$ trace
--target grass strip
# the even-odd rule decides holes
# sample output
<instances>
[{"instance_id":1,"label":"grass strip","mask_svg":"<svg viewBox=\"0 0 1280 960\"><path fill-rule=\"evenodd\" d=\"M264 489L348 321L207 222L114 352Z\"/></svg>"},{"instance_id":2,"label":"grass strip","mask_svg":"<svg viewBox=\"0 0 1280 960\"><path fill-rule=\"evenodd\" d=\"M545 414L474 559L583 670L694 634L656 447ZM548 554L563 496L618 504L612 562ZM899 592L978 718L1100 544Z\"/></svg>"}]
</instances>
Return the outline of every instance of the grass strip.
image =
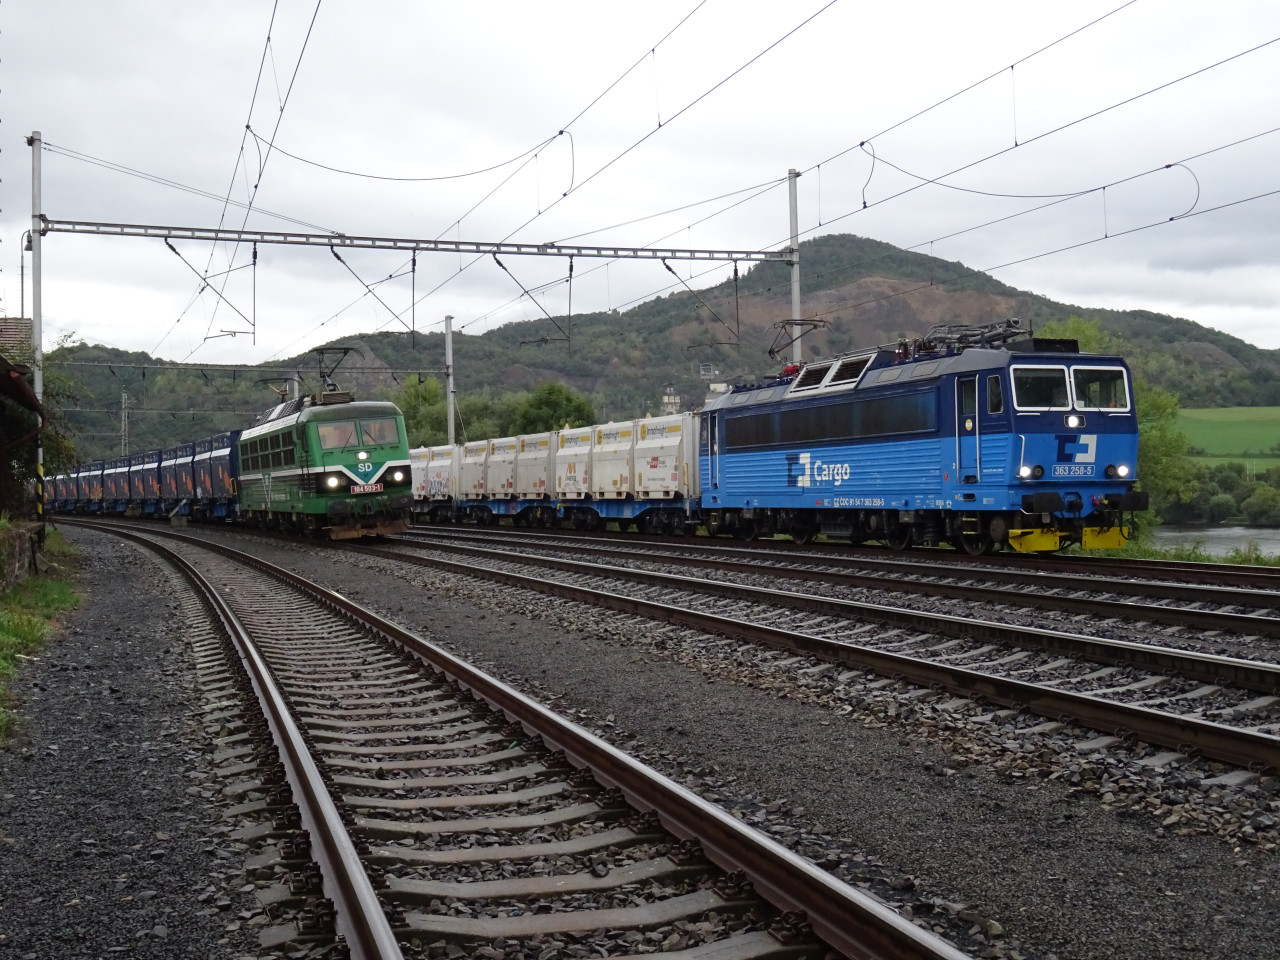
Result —
<instances>
[{"instance_id":1,"label":"grass strip","mask_svg":"<svg viewBox=\"0 0 1280 960\"><path fill-rule=\"evenodd\" d=\"M22 658L32 656L41 649L48 638L58 627L58 617L64 612L77 606L81 599L73 584L75 551L57 531L49 530L46 537L45 556L51 563L45 574L28 577L10 590L0 594L0 742L9 736L15 717L10 707L13 698L8 689Z\"/></svg>"}]
</instances>

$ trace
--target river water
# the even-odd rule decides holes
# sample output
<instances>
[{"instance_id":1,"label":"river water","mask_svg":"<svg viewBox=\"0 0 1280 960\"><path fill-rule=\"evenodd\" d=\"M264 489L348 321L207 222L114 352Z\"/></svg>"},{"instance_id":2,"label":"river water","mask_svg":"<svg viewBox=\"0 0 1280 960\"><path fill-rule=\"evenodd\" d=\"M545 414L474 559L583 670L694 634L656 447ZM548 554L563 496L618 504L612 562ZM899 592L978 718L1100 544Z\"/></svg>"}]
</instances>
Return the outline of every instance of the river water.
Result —
<instances>
[{"instance_id":1,"label":"river water","mask_svg":"<svg viewBox=\"0 0 1280 960\"><path fill-rule=\"evenodd\" d=\"M1269 556L1280 556L1280 529L1212 526L1184 526L1162 525L1153 531L1154 546L1172 548L1179 547L1190 548L1199 543L1204 553L1215 556L1224 556L1236 549L1245 549L1250 542L1255 543L1262 554Z\"/></svg>"}]
</instances>

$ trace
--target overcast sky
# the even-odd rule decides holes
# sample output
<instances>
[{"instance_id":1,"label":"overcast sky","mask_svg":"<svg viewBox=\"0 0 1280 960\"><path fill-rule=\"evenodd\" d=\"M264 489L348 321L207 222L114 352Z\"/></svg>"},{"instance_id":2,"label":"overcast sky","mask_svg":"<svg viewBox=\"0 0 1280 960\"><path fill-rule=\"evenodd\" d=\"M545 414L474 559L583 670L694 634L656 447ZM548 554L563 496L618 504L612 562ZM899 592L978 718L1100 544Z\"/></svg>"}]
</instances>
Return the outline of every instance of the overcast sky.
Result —
<instances>
[{"instance_id":1,"label":"overcast sky","mask_svg":"<svg viewBox=\"0 0 1280 960\"><path fill-rule=\"evenodd\" d=\"M775 250L788 240L787 168L798 168L801 236L852 232L988 270L1003 282L1076 305L1148 309L1187 318L1267 348L1280 348L1280 192L1280 115L1280 5L1275 0L1011 2L704 1L426 3L293 0L177 4L120 0L5 0L0 11L0 289L6 314L18 315L21 236L30 225L31 130L43 132L43 212L49 219L318 232L405 238ZM423 252L413 276L402 252L343 251L344 267L325 249L261 245L255 272L247 248L162 240L50 235L43 238L45 348L64 335L190 362L255 363L297 353L342 335L384 329L438 329L446 313L467 333L543 314L521 285L554 315L570 307L565 258L502 257L514 279L488 258ZM575 260L572 310L627 309L676 283L659 262ZM730 265L680 263L678 273L697 288L729 276Z\"/></svg>"}]
</instances>

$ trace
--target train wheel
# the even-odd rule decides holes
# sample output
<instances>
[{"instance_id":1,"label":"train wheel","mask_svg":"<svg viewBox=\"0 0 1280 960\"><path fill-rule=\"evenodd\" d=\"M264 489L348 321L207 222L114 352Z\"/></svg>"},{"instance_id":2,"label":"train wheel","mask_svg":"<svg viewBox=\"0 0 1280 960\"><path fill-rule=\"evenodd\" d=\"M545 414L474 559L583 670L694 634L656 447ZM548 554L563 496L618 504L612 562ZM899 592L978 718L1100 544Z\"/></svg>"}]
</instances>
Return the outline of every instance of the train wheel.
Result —
<instances>
[{"instance_id":1,"label":"train wheel","mask_svg":"<svg viewBox=\"0 0 1280 960\"><path fill-rule=\"evenodd\" d=\"M899 524L888 531L885 540L886 545L895 552L901 552L906 550L911 546L913 530L909 524Z\"/></svg>"},{"instance_id":2,"label":"train wheel","mask_svg":"<svg viewBox=\"0 0 1280 960\"><path fill-rule=\"evenodd\" d=\"M814 523L807 521L799 521L790 531L793 541L798 545L802 546L808 544L813 541L818 531L817 527Z\"/></svg>"},{"instance_id":3,"label":"train wheel","mask_svg":"<svg viewBox=\"0 0 1280 960\"><path fill-rule=\"evenodd\" d=\"M995 550L996 544L988 533L980 534L959 533L951 539L953 546L972 556L982 556L990 554Z\"/></svg>"},{"instance_id":4,"label":"train wheel","mask_svg":"<svg viewBox=\"0 0 1280 960\"><path fill-rule=\"evenodd\" d=\"M758 536L758 530L754 520L743 520L735 531L735 535L739 540L746 541L754 541Z\"/></svg>"}]
</instances>

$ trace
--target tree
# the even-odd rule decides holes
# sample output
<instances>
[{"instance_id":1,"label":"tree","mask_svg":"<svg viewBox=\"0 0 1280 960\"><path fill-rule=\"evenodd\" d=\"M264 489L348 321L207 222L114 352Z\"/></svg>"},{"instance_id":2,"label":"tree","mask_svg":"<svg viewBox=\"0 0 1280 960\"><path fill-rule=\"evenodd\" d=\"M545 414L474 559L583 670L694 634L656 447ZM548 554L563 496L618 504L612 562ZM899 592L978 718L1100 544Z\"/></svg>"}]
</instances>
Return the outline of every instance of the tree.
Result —
<instances>
[{"instance_id":1,"label":"tree","mask_svg":"<svg viewBox=\"0 0 1280 960\"><path fill-rule=\"evenodd\" d=\"M546 381L539 385L517 408L512 430L514 434L529 434L561 429L566 426L579 427L593 424L596 419L595 411L589 398L556 381Z\"/></svg>"},{"instance_id":2,"label":"tree","mask_svg":"<svg viewBox=\"0 0 1280 960\"><path fill-rule=\"evenodd\" d=\"M1229 493L1218 493L1211 498L1208 505L1208 518L1211 522L1219 523L1227 519L1236 513L1237 507L1235 500Z\"/></svg>"},{"instance_id":3,"label":"tree","mask_svg":"<svg viewBox=\"0 0 1280 960\"><path fill-rule=\"evenodd\" d=\"M1249 498L1241 506L1241 510L1247 523L1251 526L1268 527L1280 527L1280 491L1274 487L1260 484Z\"/></svg>"},{"instance_id":4,"label":"tree","mask_svg":"<svg viewBox=\"0 0 1280 960\"><path fill-rule=\"evenodd\" d=\"M404 383L394 401L404 416L409 445L413 447L427 445L445 427L444 388L436 378L416 378Z\"/></svg>"}]
</instances>

